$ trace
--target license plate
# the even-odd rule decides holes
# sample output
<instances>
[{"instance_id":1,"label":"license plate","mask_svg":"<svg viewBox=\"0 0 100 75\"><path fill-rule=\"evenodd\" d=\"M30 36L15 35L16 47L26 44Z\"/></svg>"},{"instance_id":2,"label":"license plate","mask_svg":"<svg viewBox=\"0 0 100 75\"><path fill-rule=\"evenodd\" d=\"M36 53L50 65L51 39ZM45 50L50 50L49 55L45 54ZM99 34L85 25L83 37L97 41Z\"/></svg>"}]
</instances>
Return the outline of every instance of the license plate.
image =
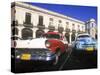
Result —
<instances>
[{"instance_id":1,"label":"license plate","mask_svg":"<svg viewBox=\"0 0 100 75\"><path fill-rule=\"evenodd\" d=\"M24 60L30 60L31 56L31 54L22 54L21 59Z\"/></svg>"},{"instance_id":2,"label":"license plate","mask_svg":"<svg viewBox=\"0 0 100 75\"><path fill-rule=\"evenodd\" d=\"M89 47L85 49L88 51L93 51L93 47Z\"/></svg>"}]
</instances>

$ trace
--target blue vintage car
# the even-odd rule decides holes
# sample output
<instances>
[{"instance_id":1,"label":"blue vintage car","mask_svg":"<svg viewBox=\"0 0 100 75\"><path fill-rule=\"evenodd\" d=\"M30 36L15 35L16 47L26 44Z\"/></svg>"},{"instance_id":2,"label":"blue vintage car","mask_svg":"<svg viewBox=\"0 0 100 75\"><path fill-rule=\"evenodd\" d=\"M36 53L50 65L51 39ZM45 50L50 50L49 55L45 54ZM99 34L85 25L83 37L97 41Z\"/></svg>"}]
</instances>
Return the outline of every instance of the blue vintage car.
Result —
<instances>
[{"instance_id":1,"label":"blue vintage car","mask_svg":"<svg viewBox=\"0 0 100 75\"><path fill-rule=\"evenodd\" d=\"M75 53L78 52L86 52L86 53L90 52L94 52L94 54L97 50L97 43L96 39L95 39L88 34L86 33L82 34L79 34L76 38L75 40L72 44L72 48Z\"/></svg>"}]
</instances>

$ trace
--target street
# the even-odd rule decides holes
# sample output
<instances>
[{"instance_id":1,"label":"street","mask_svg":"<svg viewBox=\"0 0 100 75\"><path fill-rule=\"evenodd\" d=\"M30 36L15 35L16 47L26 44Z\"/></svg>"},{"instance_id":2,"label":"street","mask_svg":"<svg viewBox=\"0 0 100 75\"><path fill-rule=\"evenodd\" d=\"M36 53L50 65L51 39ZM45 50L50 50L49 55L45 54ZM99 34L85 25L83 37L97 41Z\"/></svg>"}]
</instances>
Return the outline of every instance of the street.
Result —
<instances>
[{"instance_id":1,"label":"street","mask_svg":"<svg viewBox=\"0 0 100 75\"><path fill-rule=\"evenodd\" d=\"M82 57L78 56L74 56L73 51L70 47L69 50L69 51L60 56L59 60L57 64L58 65L52 65L52 66L45 63L39 63L37 62L36 64L30 63L28 64L24 63L23 65L17 64L16 65L16 72L20 73L27 72L36 72L51 71L65 70L69 70L82 69L86 69L97 68L97 57L92 55L92 54Z\"/></svg>"}]
</instances>

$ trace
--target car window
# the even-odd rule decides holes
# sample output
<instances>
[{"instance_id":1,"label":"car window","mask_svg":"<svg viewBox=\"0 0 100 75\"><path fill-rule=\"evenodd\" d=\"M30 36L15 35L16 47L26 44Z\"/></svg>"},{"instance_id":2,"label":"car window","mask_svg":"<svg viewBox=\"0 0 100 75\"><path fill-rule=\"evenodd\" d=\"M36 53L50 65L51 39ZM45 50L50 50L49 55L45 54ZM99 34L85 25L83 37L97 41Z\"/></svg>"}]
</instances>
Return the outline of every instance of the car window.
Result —
<instances>
[{"instance_id":1,"label":"car window","mask_svg":"<svg viewBox=\"0 0 100 75\"><path fill-rule=\"evenodd\" d=\"M97 40L93 38L88 35L81 35L83 36L78 36L76 39L76 41L83 41L89 39L92 41L96 41Z\"/></svg>"},{"instance_id":2,"label":"car window","mask_svg":"<svg viewBox=\"0 0 100 75\"><path fill-rule=\"evenodd\" d=\"M32 40L33 38L34 37L29 37L26 39Z\"/></svg>"},{"instance_id":3,"label":"car window","mask_svg":"<svg viewBox=\"0 0 100 75\"><path fill-rule=\"evenodd\" d=\"M76 39L76 41L82 41L92 37L88 36L90 35L81 35L80 37L79 35Z\"/></svg>"},{"instance_id":4,"label":"car window","mask_svg":"<svg viewBox=\"0 0 100 75\"><path fill-rule=\"evenodd\" d=\"M88 35L80 35L82 36L78 36L78 38L87 38L91 36Z\"/></svg>"},{"instance_id":5,"label":"car window","mask_svg":"<svg viewBox=\"0 0 100 75\"><path fill-rule=\"evenodd\" d=\"M56 34L46 34L42 36L46 38L51 38L60 39L61 38L60 35Z\"/></svg>"}]
</instances>

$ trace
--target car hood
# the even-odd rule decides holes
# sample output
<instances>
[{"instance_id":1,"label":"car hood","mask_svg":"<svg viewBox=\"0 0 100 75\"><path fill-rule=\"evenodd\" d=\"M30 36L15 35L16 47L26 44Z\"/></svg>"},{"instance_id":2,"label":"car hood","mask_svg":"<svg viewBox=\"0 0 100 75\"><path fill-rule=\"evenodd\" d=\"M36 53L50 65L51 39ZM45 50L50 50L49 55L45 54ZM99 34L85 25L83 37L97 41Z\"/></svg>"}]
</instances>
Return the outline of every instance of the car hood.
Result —
<instances>
[{"instance_id":1,"label":"car hood","mask_svg":"<svg viewBox=\"0 0 100 75\"><path fill-rule=\"evenodd\" d=\"M86 44L96 44L96 41L93 40L89 38L85 39L81 39L78 41L77 42L77 43Z\"/></svg>"},{"instance_id":2,"label":"car hood","mask_svg":"<svg viewBox=\"0 0 100 75\"><path fill-rule=\"evenodd\" d=\"M30 46L28 47L35 48L46 48L45 45L45 41L48 39L44 38L36 38L30 41Z\"/></svg>"},{"instance_id":3,"label":"car hood","mask_svg":"<svg viewBox=\"0 0 100 75\"><path fill-rule=\"evenodd\" d=\"M36 39L28 40L21 40L17 41L17 45L16 48L46 48L45 45L45 41L48 39L44 38L34 38Z\"/></svg>"}]
</instances>

